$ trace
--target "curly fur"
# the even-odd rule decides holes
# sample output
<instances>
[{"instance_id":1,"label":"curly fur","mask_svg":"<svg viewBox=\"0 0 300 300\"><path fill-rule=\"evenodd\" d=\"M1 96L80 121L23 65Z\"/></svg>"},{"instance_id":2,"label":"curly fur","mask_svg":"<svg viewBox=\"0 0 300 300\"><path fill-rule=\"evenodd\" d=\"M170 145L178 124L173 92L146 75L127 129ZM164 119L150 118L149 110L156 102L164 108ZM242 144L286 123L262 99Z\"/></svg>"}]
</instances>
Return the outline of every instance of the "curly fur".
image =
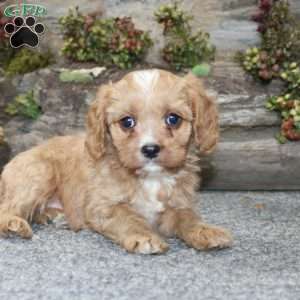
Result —
<instances>
[{"instance_id":1,"label":"curly fur","mask_svg":"<svg viewBox=\"0 0 300 300\"><path fill-rule=\"evenodd\" d=\"M24 238L32 237L31 222L46 223L48 219L54 218L57 210L62 209L72 231L88 228L100 233L124 247L127 251L147 254L165 252L168 246L161 236L176 236L182 239L189 245L198 249L204 249L228 247L233 242L230 233L223 229L203 223L193 209L199 169L194 149L196 148L203 154L209 153L215 148L218 138L218 116L215 102L207 96L201 82L192 75L181 78L165 71L157 70L132 72L118 82L100 87L96 97L88 112L86 133L75 136L56 137L15 157L5 168L2 174L0 184L0 235L5 236L14 233ZM149 140L149 135L155 143L160 144L161 150L157 159L149 160L141 154L140 148ZM167 128L163 116L170 112L179 114L183 120L178 128ZM134 115L138 122L134 129L126 130L120 126L120 120L127 115Z\"/></svg>"}]
</instances>

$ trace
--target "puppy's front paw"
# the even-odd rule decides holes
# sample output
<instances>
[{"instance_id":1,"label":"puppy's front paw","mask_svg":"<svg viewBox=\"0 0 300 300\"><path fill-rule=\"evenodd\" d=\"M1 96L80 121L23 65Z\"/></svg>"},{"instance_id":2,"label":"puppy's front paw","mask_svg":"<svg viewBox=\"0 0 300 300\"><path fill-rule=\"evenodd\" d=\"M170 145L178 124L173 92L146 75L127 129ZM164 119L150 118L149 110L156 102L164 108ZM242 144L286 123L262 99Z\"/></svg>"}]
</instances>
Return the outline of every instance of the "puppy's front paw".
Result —
<instances>
[{"instance_id":1,"label":"puppy's front paw","mask_svg":"<svg viewBox=\"0 0 300 300\"><path fill-rule=\"evenodd\" d=\"M154 254L163 253L167 251L169 247L167 243L163 241L160 237L153 233L134 233L136 234L132 234L125 239L124 244L123 244L126 250L130 252L144 254Z\"/></svg>"},{"instance_id":2,"label":"puppy's front paw","mask_svg":"<svg viewBox=\"0 0 300 300\"><path fill-rule=\"evenodd\" d=\"M27 222L27 221L23 219L16 216L12 216L7 218L7 223L3 226L0 225L0 233L4 232L6 235L10 233L13 233L18 235L22 238L28 239L32 238L33 234L32 230L30 226Z\"/></svg>"},{"instance_id":3,"label":"puppy's front paw","mask_svg":"<svg viewBox=\"0 0 300 300\"><path fill-rule=\"evenodd\" d=\"M199 250L219 249L231 247L233 243L233 239L231 233L227 230L220 227L204 224L199 224L188 230L184 235L185 235L184 239L187 244Z\"/></svg>"}]
</instances>

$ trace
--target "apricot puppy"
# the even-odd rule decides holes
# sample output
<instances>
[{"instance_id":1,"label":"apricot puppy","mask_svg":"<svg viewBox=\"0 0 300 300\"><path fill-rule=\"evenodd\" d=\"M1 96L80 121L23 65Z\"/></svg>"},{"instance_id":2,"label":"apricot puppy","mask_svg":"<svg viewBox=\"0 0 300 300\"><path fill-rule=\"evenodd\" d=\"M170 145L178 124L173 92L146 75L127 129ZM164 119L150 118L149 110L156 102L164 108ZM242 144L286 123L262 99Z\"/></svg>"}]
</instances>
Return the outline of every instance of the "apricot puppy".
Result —
<instances>
[{"instance_id":1,"label":"apricot puppy","mask_svg":"<svg viewBox=\"0 0 300 300\"><path fill-rule=\"evenodd\" d=\"M56 209L63 209L70 228L76 231L87 227L113 240L130 252L149 254L165 252L169 247L161 236L176 236L185 241L190 246L200 250L229 247L232 243L232 237L227 230L204 223L193 209L198 178L199 167L195 149L203 155L213 151L218 139L218 116L215 102L207 96L199 80L192 75L182 78L165 71L155 69L144 71L134 71L118 82L100 87L96 99L90 107L87 119L87 133L76 136L56 137L15 157L5 168L2 174L0 184L0 235L5 236L13 233L25 238L32 237L31 222L45 222L55 216Z\"/></svg>"}]
</instances>

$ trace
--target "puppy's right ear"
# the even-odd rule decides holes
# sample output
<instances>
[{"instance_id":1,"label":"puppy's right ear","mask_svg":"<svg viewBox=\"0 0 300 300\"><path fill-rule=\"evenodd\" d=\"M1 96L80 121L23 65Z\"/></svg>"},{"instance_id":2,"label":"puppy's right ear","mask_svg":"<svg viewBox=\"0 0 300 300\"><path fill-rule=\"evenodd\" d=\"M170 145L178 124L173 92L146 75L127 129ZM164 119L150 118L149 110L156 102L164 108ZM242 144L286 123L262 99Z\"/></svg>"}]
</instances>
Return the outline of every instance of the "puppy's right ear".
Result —
<instances>
[{"instance_id":1,"label":"puppy's right ear","mask_svg":"<svg viewBox=\"0 0 300 300\"><path fill-rule=\"evenodd\" d=\"M109 97L109 93L110 89L109 86L103 86L99 88L97 93L96 98L90 107L88 112L86 125L87 127L87 133L85 142L85 146L90 156L95 160L99 160L105 152L106 134L106 108L108 103Z\"/></svg>"},{"instance_id":2,"label":"puppy's right ear","mask_svg":"<svg viewBox=\"0 0 300 300\"><path fill-rule=\"evenodd\" d=\"M203 86L201 81L194 75L190 73L185 78L187 90L189 97L191 101L192 110L194 115L194 119L193 123L195 143L199 148L202 155L211 153L215 148L217 144L219 137L219 127L218 112L215 100L208 96Z\"/></svg>"}]
</instances>

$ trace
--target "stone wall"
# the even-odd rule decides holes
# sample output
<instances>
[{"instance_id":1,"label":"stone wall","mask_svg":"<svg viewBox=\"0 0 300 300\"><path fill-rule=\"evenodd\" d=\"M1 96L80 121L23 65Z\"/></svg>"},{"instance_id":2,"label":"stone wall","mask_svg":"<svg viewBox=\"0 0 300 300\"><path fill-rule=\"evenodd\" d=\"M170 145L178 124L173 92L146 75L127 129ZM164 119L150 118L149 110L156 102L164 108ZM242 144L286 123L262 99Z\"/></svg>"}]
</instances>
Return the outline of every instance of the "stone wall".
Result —
<instances>
[{"instance_id":1,"label":"stone wall","mask_svg":"<svg viewBox=\"0 0 300 300\"><path fill-rule=\"evenodd\" d=\"M217 63L214 67L214 74L206 83L209 93L216 96L220 113L221 139L217 151L210 157L202 158L204 188L208 189L251 190L264 189L268 190L299 189L300 175L300 158L299 143L289 143L281 146L274 137L280 127L280 117L274 113L266 111L264 103L267 96L280 90L280 82L275 82L269 86L262 86L249 80L238 66L228 63ZM44 114L35 122L21 117L11 118L5 125L5 129L7 141L11 148L12 156L33 146L55 135L73 134L84 129L85 119L88 106L94 98L98 86L110 79L116 81L128 71L121 72L108 70L95 82L87 84L60 83L57 70L54 68L41 70L12 80L0 80L0 106L12 100L15 95L34 89L37 95ZM8 154L4 152L7 159Z\"/></svg>"},{"instance_id":2,"label":"stone wall","mask_svg":"<svg viewBox=\"0 0 300 300\"><path fill-rule=\"evenodd\" d=\"M243 49L258 42L258 36L255 30L255 24L249 21L249 16L253 10L253 6L256 2L252 0L233 1L231 0L183 0L182 7L193 14L194 18L193 26L195 30L201 28L207 31L211 34L212 41L216 45L218 50L217 55L222 58L232 56L233 51L239 49ZM170 3L169 1L155 0L134 1L110 0L105 1L87 0L81 1L77 0L73 1L69 0L63 1L57 0L53 0L43 4L48 7L49 15L46 20L48 27L48 38L44 41L51 40L50 46L55 49L59 48L61 44L57 22L58 17L66 14L70 7L78 5L85 12L103 11L104 16L131 16L134 20L139 28L150 31L151 35L154 40L154 45L149 54L147 60L152 63L162 63L160 56L160 50L163 46L162 29L155 21L153 15L154 11L162 4Z\"/></svg>"},{"instance_id":3,"label":"stone wall","mask_svg":"<svg viewBox=\"0 0 300 300\"><path fill-rule=\"evenodd\" d=\"M222 135L218 150L211 157L203 159L204 177L204 187L210 189L244 189L248 190L263 189L300 189L300 144L295 142L280 146L273 136L279 131L280 119L275 113L265 111L264 102L267 95L278 93L281 87L278 81L269 86L263 86L252 81L232 60L234 53L258 42L256 25L248 19L255 9L255 0L183 0L182 5L195 16L194 30L200 27L210 32L213 41L217 47L217 59L213 67L213 76L206 83L212 94L216 95L220 110ZM58 79L57 66L11 79L0 78L0 125L4 124L7 140L11 148L0 146L0 166L8 158L10 150L14 155L54 135L68 134L83 129L88 104L92 101L98 86L109 79L116 80L125 72L120 72L108 71L99 80L87 85L61 83ZM103 1L95 0L52 0L50 1L33 1L47 6L49 13L45 21L48 30L43 40L43 47L50 47L58 53L62 43L57 21L60 16L65 15L70 7L78 5L84 12L103 11L105 16L114 16L131 15L141 29L150 30L152 37L155 41L155 47L149 52L148 63L161 64L159 50L163 44L161 29L153 20L153 12L160 4L169 2L158 0L128 1L116 0ZM30 89L38 91L40 104L45 113L35 122L18 117L9 120L2 110L17 94L25 92ZM300 0L291 1L294 12L300 16Z\"/></svg>"},{"instance_id":4,"label":"stone wall","mask_svg":"<svg viewBox=\"0 0 300 300\"><path fill-rule=\"evenodd\" d=\"M194 16L193 27L195 30L201 28L209 32L213 42L217 48L217 57L221 60L231 59L233 54L238 50L247 48L248 46L256 44L259 40L256 30L256 24L250 21L250 16L255 10L257 0L183 0L179 2L183 8ZM131 16L139 28L150 31L155 43L148 56L148 61L152 63L162 63L159 52L163 45L162 33L162 29L155 21L153 15L154 11L162 4L167 4L173 1L153 0L70 0L60 1L62 0L40 1L33 0L26 2L42 4L48 8L48 14L44 21L47 26L46 38L43 39L42 47L51 47L57 54L62 45L62 42L59 30L58 22L58 18L67 14L69 9L73 7L79 6L84 13L96 12L102 12L104 17L119 16ZM300 1L296 0L290 0L293 11L300 16ZM15 3L16 1L10 0L0 5L5 6L10 3Z\"/></svg>"}]
</instances>

